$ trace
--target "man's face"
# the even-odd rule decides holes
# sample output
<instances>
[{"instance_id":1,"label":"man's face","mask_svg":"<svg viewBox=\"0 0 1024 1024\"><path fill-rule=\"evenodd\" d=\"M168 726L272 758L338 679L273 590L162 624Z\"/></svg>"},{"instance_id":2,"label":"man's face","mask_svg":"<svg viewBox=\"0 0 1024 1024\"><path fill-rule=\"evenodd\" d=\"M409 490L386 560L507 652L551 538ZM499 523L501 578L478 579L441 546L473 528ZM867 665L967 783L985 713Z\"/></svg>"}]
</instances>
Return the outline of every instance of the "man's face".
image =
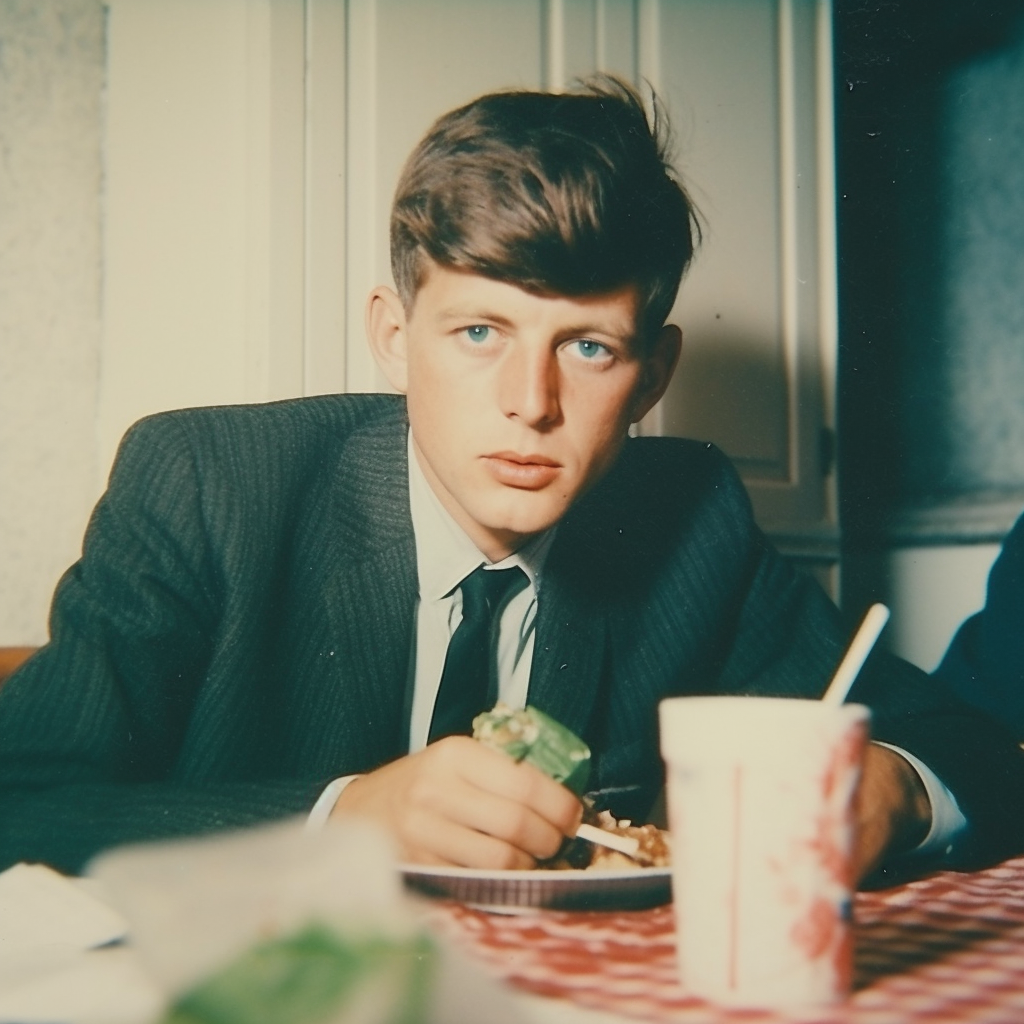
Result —
<instances>
[{"instance_id":1,"label":"man's face","mask_svg":"<svg viewBox=\"0 0 1024 1024\"><path fill-rule=\"evenodd\" d=\"M485 277L432 265L408 315L399 318L393 293L386 296L402 325L394 334L404 365L392 382L407 394L414 452L430 485L451 515L490 559L500 558L519 547L525 539L557 523L575 500L604 474L619 453L631 422L640 418L660 395L674 362L674 349L664 367L665 353L643 355L637 333L637 299L631 287L602 296L578 298L540 296Z\"/></svg>"}]
</instances>

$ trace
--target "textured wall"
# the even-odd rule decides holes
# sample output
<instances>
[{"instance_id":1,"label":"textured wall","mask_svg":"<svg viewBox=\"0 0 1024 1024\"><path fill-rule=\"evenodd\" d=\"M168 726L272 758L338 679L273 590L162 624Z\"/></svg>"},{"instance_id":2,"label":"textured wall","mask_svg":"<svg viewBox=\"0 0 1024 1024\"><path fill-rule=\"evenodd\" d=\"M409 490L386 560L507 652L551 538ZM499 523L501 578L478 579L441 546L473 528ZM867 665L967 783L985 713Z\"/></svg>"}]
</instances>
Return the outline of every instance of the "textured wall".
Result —
<instances>
[{"instance_id":1,"label":"textured wall","mask_svg":"<svg viewBox=\"0 0 1024 1024\"><path fill-rule=\"evenodd\" d=\"M1024 488L1024 19L1020 19L1002 47L964 63L951 74L941 93L942 121L946 127L947 157L940 167L940 192L946 215L942 228L946 286L933 320L941 345L941 359L925 344L914 345L905 371L910 378L934 368L940 373L934 391L905 385L908 400L903 409L909 446L921 455L910 464L906 489L912 493L965 492Z\"/></svg>"},{"instance_id":2,"label":"textured wall","mask_svg":"<svg viewBox=\"0 0 1024 1024\"><path fill-rule=\"evenodd\" d=\"M0 0L0 644L38 643L45 639L47 607L56 579L77 555L86 518L95 497L95 437L100 316L101 119L104 58L104 10L99 0Z\"/></svg>"},{"instance_id":3,"label":"textured wall","mask_svg":"<svg viewBox=\"0 0 1024 1024\"><path fill-rule=\"evenodd\" d=\"M984 581L1002 536L1024 505L1024 1L1015 0L836 0L837 136L839 147L840 294L839 421L841 512L846 550L843 563L843 605L851 612L882 599L894 610L885 641L896 651L930 670L939 659L960 620L984 602Z\"/></svg>"},{"instance_id":4,"label":"textured wall","mask_svg":"<svg viewBox=\"0 0 1024 1024\"><path fill-rule=\"evenodd\" d=\"M999 509L987 532L1010 525L1005 510L1024 503L1024 1L906 0L885 5L839 0L837 115L840 150L841 305L840 388L843 512L846 535L876 535L916 510L966 509L988 502Z\"/></svg>"}]
</instances>

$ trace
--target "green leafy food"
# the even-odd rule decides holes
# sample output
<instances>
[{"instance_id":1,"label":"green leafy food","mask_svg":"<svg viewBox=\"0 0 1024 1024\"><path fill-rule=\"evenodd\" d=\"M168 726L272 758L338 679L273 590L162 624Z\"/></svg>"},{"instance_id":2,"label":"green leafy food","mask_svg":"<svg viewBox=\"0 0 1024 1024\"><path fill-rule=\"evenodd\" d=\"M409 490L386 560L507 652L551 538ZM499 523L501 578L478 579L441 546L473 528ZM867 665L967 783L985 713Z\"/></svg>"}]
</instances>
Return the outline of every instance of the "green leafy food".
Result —
<instances>
[{"instance_id":1,"label":"green leafy food","mask_svg":"<svg viewBox=\"0 0 1024 1024\"><path fill-rule=\"evenodd\" d=\"M297 933L260 943L180 997L165 1016L162 1024L326 1024L337 1021L383 1024L427 1024L429 991L437 951L426 935L398 941L382 937L349 940L323 924L310 924Z\"/></svg>"},{"instance_id":2,"label":"green leafy food","mask_svg":"<svg viewBox=\"0 0 1024 1024\"><path fill-rule=\"evenodd\" d=\"M474 737L488 746L501 751L516 760L530 763L580 796L585 791L589 777L591 753L588 746L570 730L540 710L531 706L515 711L499 702L490 712L485 712L474 719Z\"/></svg>"}]
</instances>

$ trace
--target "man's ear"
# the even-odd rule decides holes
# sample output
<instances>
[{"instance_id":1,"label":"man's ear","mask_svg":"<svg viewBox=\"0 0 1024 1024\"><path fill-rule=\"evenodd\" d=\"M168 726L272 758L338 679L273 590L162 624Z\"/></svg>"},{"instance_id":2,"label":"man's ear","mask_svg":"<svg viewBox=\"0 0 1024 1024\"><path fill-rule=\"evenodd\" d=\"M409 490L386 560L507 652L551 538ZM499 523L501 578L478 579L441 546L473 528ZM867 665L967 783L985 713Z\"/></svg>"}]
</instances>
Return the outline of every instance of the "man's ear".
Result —
<instances>
[{"instance_id":1,"label":"man's ear","mask_svg":"<svg viewBox=\"0 0 1024 1024\"><path fill-rule=\"evenodd\" d=\"M400 393L406 393L408 385L407 320L403 305L398 295L389 287L379 286L370 291L366 309L366 329L368 341L376 363L392 386Z\"/></svg>"},{"instance_id":2,"label":"man's ear","mask_svg":"<svg viewBox=\"0 0 1024 1024\"><path fill-rule=\"evenodd\" d=\"M682 340L681 330L676 325L668 324L662 327L650 350L644 359L644 365L637 391L631 416L632 422L639 422L663 396L671 380L680 356Z\"/></svg>"}]
</instances>

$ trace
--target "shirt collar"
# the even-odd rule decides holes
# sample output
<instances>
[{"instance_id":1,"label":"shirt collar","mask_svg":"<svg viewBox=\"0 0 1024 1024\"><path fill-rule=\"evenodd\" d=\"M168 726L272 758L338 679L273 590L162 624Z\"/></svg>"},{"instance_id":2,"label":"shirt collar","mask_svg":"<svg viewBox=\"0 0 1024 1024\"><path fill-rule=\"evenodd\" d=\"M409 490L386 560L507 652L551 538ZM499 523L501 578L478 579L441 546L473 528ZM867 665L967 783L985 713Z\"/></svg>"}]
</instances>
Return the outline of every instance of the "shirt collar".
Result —
<instances>
[{"instance_id":1,"label":"shirt collar","mask_svg":"<svg viewBox=\"0 0 1024 1024\"><path fill-rule=\"evenodd\" d=\"M420 600L438 600L450 595L467 575L482 564L492 565L443 506L426 479L414 450L410 433L408 439L409 490L411 515L415 539ZM532 586L538 586L544 564L557 528L553 527L529 539L519 550L493 564L494 568L521 567L526 574Z\"/></svg>"}]
</instances>

